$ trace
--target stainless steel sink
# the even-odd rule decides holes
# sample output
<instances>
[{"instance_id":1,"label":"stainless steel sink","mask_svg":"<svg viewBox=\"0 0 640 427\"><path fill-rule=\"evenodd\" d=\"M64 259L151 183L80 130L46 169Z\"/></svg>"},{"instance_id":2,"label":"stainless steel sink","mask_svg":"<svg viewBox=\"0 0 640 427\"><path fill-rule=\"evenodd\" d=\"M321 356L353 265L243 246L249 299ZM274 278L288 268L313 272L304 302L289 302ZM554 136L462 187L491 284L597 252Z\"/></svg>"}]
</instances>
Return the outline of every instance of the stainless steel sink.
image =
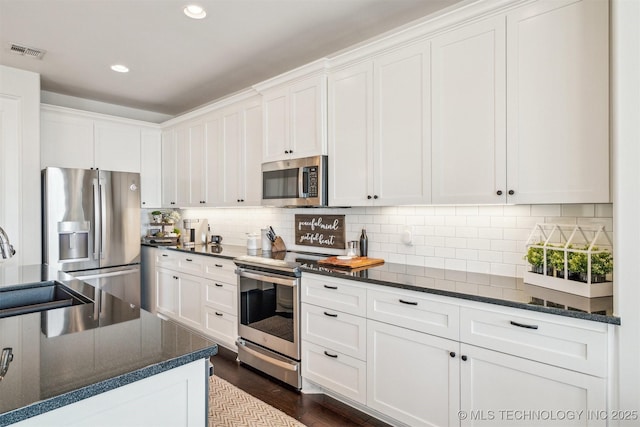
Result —
<instances>
[{"instance_id":1,"label":"stainless steel sink","mask_svg":"<svg viewBox=\"0 0 640 427\"><path fill-rule=\"evenodd\" d=\"M0 288L0 318L42 311L59 308L92 303L93 301L68 287L62 283L57 281L46 281L36 283L21 285L5 288Z\"/></svg>"}]
</instances>

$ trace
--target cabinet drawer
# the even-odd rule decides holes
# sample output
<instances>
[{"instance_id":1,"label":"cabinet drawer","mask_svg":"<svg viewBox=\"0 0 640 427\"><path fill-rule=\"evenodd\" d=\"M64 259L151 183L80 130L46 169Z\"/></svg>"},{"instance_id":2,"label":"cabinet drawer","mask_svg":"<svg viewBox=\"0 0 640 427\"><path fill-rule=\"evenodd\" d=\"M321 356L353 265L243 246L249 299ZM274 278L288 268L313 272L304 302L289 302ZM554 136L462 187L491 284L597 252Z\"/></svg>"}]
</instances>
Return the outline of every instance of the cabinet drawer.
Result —
<instances>
[{"instance_id":1,"label":"cabinet drawer","mask_svg":"<svg viewBox=\"0 0 640 427\"><path fill-rule=\"evenodd\" d=\"M205 277L210 279L224 282L230 284L237 284L237 277L235 273L236 265L230 260L214 257L204 257L204 269L203 269Z\"/></svg>"},{"instance_id":2,"label":"cabinet drawer","mask_svg":"<svg viewBox=\"0 0 640 427\"><path fill-rule=\"evenodd\" d=\"M302 287L302 294L301 298L302 302L308 303L359 316L366 316L366 289L363 287L355 286L343 280L320 276L309 276L304 274L301 281Z\"/></svg>"},{"instance_id":3,"label":"cabinet drawer","mask_svg":"<svg viewBox=\"0 0 640 427\"><path fill-rule=\"evenodd\" d=\"M325 388L362 404L366 404L366 363L362 361L324 348L309 342L302 340L302 376L307 379Z\"/></svg>"},{"instance_id":4,"label":"cabinet drawer","mask_svg":"<svg viewBox=\"0 0 640 427\"><path fill-rule=\"evenodd\" d=\"M232 285L218 281L205 280L206 284L205 287L205 304L213 309L237 316L238 299L237 286Z\"/></svg>"},{"instance_id":5,"label":"cabinet drawer","mask_svg":"<svg viewBox=\"0 0 640 427\"><path fill-rule=\"evenodd\" d=\"M562 317L513 309L509 310L503 309L487 310L463 307L461 311L460 340L466 343L581 372L602 377L606 376L607 356L607 326L600 323Z\"/></svg>"},{"instance_id":6,"label":"cabinet drawer","mask_svg":"<svg viewBox=\"0 0 640 427\"><path fill-rule=\"evenodd\" d=\"M397 290L373 290L368 290L367 314L368 318L422 332L451 339L457 340L459 336L459 307L442 301L438 296L427 296L423 293L415 291Z\"/></svg>"},{"instance_id":7,"label":"cabinet drawer","mask_svg":"<svg viewBox=\"0 0 640 427\"><path fill-rule=\"evenodd\" d=\"M355 316L337 311L308 304L302 304L302 339L313 343L362 360L366 360L366 318Z\"/></svg>"},{"instance_id":8,"label":"cabinet drawer","mask_svg":"<svg viewBox=\"0 0 640 427\"><path fill-rule=\"evenodd\" d=\"M202 276L204 269L204 257L202 256L180 254L178 261L178 267L180 271L191 274Z\"/></svg>"},{"instance_id":9,"label":"cabinet drawer","mask_svg":"<svg viewBox=\"0 0 640 427\"><path fill-rule=\"evenodd\" d=\"M205 312L205 316L204 331L210 336L214 338L214 341L224 345L229 348L236 350L235 342L238 337L238 324L237 317L217 310L206 307Z\"/></svg>"},{"instance_id":10,"label":"cabinet drawer","mask_svg":"<svg viewBox=\"0 0 640 427\"><path fill-rule=\"evenodd\" d=\"M156 267L162 267L174 269L178 268L178 253L174 251L164 250L157 250L155 256Z\"/></svg>"}]
</instances>

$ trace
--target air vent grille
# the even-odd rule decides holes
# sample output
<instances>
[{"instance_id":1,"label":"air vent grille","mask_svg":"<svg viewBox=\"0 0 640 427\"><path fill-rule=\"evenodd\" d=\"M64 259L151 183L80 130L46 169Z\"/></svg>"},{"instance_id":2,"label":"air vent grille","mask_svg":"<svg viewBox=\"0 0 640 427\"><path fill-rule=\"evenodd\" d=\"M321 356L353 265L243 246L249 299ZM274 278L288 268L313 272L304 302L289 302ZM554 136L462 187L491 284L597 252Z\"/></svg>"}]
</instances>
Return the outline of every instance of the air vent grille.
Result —
<instances>
[{"instance_id":1,"label":"air vent grille","mask_svg":"<svg viewBox=\"0 0 640 427\"><path fill-rule=\"evenodd\" d=\"M19 55L32 57L38 59L42 59L46 51L22 45L11 43L10 46L10 52L14 53Z\"/></svg>"}]
</instances>

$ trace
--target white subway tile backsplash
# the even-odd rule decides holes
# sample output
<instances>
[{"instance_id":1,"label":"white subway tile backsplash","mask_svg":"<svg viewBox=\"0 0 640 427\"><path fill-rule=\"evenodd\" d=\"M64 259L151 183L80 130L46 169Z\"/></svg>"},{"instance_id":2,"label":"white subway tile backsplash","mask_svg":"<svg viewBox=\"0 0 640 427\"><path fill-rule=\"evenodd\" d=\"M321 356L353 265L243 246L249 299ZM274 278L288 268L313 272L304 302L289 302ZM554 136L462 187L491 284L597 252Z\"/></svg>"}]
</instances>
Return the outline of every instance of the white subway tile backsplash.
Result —
<instances>
[{"instance_id":1,"label":"white subway tile backsplash","mask_svg":"<svg viewBox=\"0 0 640 427\"><path fill-rule=\"evenodd\" d=\"M212 233L224 235L224 243L243 246L246 242L246 233L255 232L271 224L289 249L312 251L321 249L312 247L294 245L294 214L335 215L345 215L346 240L357 240L362 227L366 227L369 238L369 256L382 258L389 263L407 264L419 268L449 269L502 276L507 278L522 277L526 264L523 258L526 251L526 240L536 223L578 224L588 226L603 224L613 240L613 204L573 204L569 205L518 205L374 207L303 209L250 208L242 209L186 209L182 211L184 218L208 218ZM412 245L406 245L401 241L402 233L408 225L412 233ZM455 282L449 280L440 282L442 289L455 289ZM344 253L344 249L326 250L330 254ZM479 285L478 292L490 292Z\"/></svg>"}]
</instances>

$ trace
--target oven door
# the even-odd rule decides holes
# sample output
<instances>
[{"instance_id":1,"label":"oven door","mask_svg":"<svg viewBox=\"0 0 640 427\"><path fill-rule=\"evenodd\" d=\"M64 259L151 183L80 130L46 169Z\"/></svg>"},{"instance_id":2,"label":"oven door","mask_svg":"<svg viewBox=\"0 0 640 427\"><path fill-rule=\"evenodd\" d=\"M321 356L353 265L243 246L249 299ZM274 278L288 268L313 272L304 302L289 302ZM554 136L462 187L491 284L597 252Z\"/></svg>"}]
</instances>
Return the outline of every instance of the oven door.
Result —
<instances>
[{"instance_id":1,"label":"oven door","mask_svg":"<svg viewBox=\"0 0 640 427\"><path fill-rule=\"evenodd\" d=\"M251 270L238 269L239 299L239 335L244 339L296 360L300 360L299 315L299 278L279 275Z\"/></svg>"}]
</instances>

